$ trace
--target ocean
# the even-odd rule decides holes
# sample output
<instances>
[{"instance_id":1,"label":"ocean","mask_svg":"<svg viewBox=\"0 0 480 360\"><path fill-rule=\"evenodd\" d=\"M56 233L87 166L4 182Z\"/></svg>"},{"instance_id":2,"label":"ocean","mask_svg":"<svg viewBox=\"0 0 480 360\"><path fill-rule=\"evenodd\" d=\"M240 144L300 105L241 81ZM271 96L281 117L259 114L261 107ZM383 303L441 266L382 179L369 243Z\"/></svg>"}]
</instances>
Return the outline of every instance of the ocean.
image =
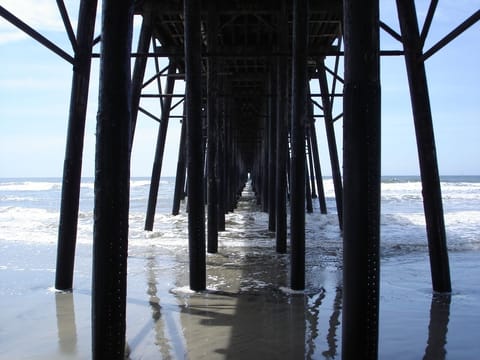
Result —
<instances>
[{"instance_id":1,"label":"ocean","mask_svg":"<svg viewBox=\"0 0 480 360\"><path fill-rule=\"evenodd\" d=\"M205 301L213 309L223 301L235 301L231 311L244 314L245 320L265 312L264 307L272 307L280 314L300 307L303 316L296 320L302 330L298 339L288 340L286 351L296 358L338 359L341 353L341 272L342 240L337 218L332 180L326 177L324 184L328 214L320 214L318 200L314 199L314 212L306 215L306 244L307 288L299 305L297 295L288 292L288 255L275 254L275 236L268 231L268 215L260 211L248 187L237 209L226 216L226 231L219 234L219 254L207 256L207 287L211 293L205 297L188 293L187 217L184 203L178 216L171 216L175 178L161 178L153 232L143 231L149 188L149 178L131 178L129 248L129 322L127 333L132 358L234 358L232 351L252 352L238 343L253 342L263 358L276 358L268 350L280 346L267 339L273 335L267 329L248 337L240 330L248 326L227 311L224 302L220 311L224 316L223 323L215 325L217 320L192 311L197 305L204 310ZM480 328L480 176L444 176L441 181L453 292L446 298L431 291L427 244L420 178L413 176L382 176L381 217L381 286L379 358L398 359L478 359L480 348L477 338ZM75 306L59 317L59 305L41 315L30 302L48 303L59 296L53 289L61 188L61 178L2 179L0 181L0 294L2 309L0 322L0 359L19 358L82 358L89 358L89 302L91 278L91 250L93 231L94 183L92 178L83 178L81 188L74 290ZM52 325L53 343L36 325L25 331L35 318L45 326L49 316L57 319L57 327ZM77 314L73 336L58 324L71 322L72 311ZM432 327L438 327L437 313L444 315L444 327L438 340ZM265 326L278 327L282 319L269 314ZM210 329L208 342L192 329ZM158 305L158 318L152 320L152 301ZM197 352L200 345L217 349L212 352ZM26 347L19 344L26 336L32 344ZM257 343L260 339L270 344L264 349ZM21 318L29 318L28 322L13 326ZM226 300L227 293L236 298ZM287 325L286 334L293 330Z\"/></svg>"}]
</instances>

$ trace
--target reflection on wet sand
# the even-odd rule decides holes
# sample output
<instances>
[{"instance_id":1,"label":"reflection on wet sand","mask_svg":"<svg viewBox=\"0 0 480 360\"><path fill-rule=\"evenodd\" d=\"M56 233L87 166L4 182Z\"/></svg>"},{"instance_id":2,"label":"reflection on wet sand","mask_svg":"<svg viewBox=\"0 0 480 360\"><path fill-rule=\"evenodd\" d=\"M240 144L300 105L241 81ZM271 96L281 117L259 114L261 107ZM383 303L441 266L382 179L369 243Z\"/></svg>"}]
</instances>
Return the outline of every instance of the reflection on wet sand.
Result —
<instances>
[{"instance_id":1,"label":"reflection on wet sand","mask_svg":"<svg viewBox=\"0 0 480 360\"><path fill-rule=\"evenodd\" d=\"M147 284L148 284L147 293L149 297L148 301L152 311L152 319L154 323L154 327L156 342L158 346L163 359L167 359L171 357L172 353L172 348L168 338L165 332L165 327L164 320L162 316L160 301L157 295L157 282L154 269L155 269L156 262L155 257L151 257L147 263L147 277L148 275Z\"/></svg>"},{"instance_id":2,"label":"reflection on wet sand","mask_svg":"<svg viewBox=\"0 0 480 360\"><path fill-rule=\"evenodd\" d=\"M71 292L56 292L55 295L56 313L57 323L58 339L59 351L63 354L68 354L73 355L77 353L77 335L75 317L75 313L73 295Z\"/></svg>"},{"instance_id":3,"label":"reflection on wet sand","mask_svg":"<svg viewBox=\"0 0 480 360\"><path fill-rule=\"evenodd\" d=\"M342 293L342 288L339 284L336 288L336 293L333 306L333 311L330 318L329 323L329 327L327 337L328 350L323 352L322 355L327 359L335 359L337 352L337 331L340 324L340 319L343 291Z\"/></svg>"},{"instance_id":4,"label":"reflection on wet sand","mask_svg":"<svg viewBox=\"0 0 480 360\"><path fill-rule=\"evenodd\" d=\"M451 294L440 294L436 293L432 295L430 314L430 321L428 329L428 340L423 359L428 360L442 360L446 358L446 350L448 326L450 313Z\"/></svg>"}]
</instances>

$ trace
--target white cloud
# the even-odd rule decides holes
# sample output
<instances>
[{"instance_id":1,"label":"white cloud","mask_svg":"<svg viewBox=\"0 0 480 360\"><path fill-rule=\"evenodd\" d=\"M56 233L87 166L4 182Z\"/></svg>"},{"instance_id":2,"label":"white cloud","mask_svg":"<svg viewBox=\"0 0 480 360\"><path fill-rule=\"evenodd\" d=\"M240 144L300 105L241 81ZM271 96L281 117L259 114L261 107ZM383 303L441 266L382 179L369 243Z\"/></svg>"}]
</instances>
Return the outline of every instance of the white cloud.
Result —
<instances>
[{"instance_id":1,"label":"white cloud","mask_svg":"<svg viewBox=\"0 0 480 360\"><path fill-rule=\"evenodd\" d=\"M64 25L55 0L0 0L0 5L40 33L51 32L65 32ZM0 17L0 44L4 44L10 42L24 39L28 36ZM68 0L64 2L74 30L76 29L79 1Z\"/></svg>"},{"instance_id":2,"label":"white cloud","mask_svg":"<svg viewBox=\"0 0 480 360\"><path fill-rule=\"evenodd\" d=\"M0 3L3 7L28 24L38 30L63 31L63 24L56 4L57 3L51 0L25 0L21 1L15 0L1 0Z\"/></svg>"}]
</instances>

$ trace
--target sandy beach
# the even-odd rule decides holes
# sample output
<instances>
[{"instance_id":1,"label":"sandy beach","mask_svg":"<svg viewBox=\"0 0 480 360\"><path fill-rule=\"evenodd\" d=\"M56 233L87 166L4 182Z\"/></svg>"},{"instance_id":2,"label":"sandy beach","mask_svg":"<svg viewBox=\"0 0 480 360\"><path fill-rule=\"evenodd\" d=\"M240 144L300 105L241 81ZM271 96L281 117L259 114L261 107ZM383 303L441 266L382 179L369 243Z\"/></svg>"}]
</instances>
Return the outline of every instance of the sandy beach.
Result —
<instances>
[{"instance_id":1,"label":"sandy beach","mask_svg":"<svg viewBox=\"0 0 480 360\"><path fill-rule=\"evenodd\" d=\"M272 234L256 230L252 197L245 197L228 225L233 227L235 236L221 239L219 253L207 256L207 292L192 293L188 287L188 264L187 247L147 241L143 244L136 242L130 247L127 310L127 339L129 359L340 359L342 335L341 324L342 292L341 238L321 240L332 243L326 248L312 241L307 248L307 289L303 292L289 291L289 256L275 253ZM450 253L453 288L452 295L432 294L430 282L428 254L416 251L392 255L388 252L382 257L379 350L379 359L478 359L480 348L478 337L480 330L480 251L454 251ZM2 308L0 319L0 359L91 359L90 323L91 297L91 245L80 243L77 248L74 291L70 293L60 293L53 289L56 247L55 243L30 245L19 241L0 242L0 301ZM227 246L228 241L242 238L249 246ZM265 247L271 241L272 247Z\"/></svg>"},{"instance_id":2,"label":"sandy beach","mask_svg":"<svg viewBox=\"0 0 480 360\"><path fill-rule=\"evenodd\" d=\"M341 354L341 272L337 262L310 264L307 290L302 293L291 293L284 287L288 279L288 258L271 252L260 252L230 249L227 253L208 256L208 292L194 294L189 291L187 284L186 258L157 247L149 247L135 253L129 259L127 322L127 339L131 359L245 359L252 358L275 359L339 359ZM436 295L431 293L430 286L423 272L428 271L426 257L386 259L382 264L379 359L477 359L480 352L478 337L480 325L479 253L452 253L453 295ZM53 247L46 247L37 253L33 264L25 247L11 246L2 248L2 258L9 253L19 265L24 261L39 268L1 270L1 301L0 359L89 359L91 350L90 335L90 275L88 269L88 249L81 249L74 293L59 293L50 288L53 280L54 270L45 266ZM468 278L459 278L457 274L469 274Z\"/></svg>"}]
</instances>

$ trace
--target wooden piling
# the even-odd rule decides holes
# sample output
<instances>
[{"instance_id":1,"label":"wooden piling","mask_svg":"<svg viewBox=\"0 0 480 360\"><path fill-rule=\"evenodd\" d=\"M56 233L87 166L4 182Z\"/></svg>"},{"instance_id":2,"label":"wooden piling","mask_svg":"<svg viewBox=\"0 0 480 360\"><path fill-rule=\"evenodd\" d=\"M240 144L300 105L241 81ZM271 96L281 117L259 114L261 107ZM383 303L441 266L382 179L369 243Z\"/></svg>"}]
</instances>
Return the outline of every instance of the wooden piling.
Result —
<instances>
[{"instance_id":1,"label":"wooden piling","mask_svg":"<svg viewBox=\"0 0 480 360\"><path fill-rule=\"evenodd\" d=\"M187 167L188 171L187 184L188 200L189 204L188 221L190 268L190 288L195 291L200 291L206 289L205 226L203 156L202 112L201 43L201 9L199 0L184 0L185 48L186 94L187 151Z\"/></svg>"},{"instance_id":2,"label":"wooden piling","mask_svg":"<svg viewBox=\"0 0 480 360\"><path fill-rule=\"evenodd\" d=\"M432 119L427 82L424 63L422 59L422 49L415 7L413 0L397 1L398 13L403 42L407 72L409 83L416 135L422 185L423 202L425 215L429 250L432 282L433 290L437 292L451 292L451 286L448 253L443 212L443 208Z\"/></svg>"},{"instance_id":3,"label":"wooden piling","mask_svg":"<svg viewBox=\"0 0 480 360\"><path fill-rule=\"evenodd\" d=\"M371 0L360 2L353 0L344 0L345 77L344 92L344 204L343 249L343 282L342 359L377 359L378 351L378 330L380 267L379 247L380 241L380 115L379 0Z\"/></svg>"},{"instance_id":4,"label":"wooden piling","mask_svg":"<svg viewBox=\"0 0 480 360\"><path fill-rule=\"evenodd\" d=\"M313 105L310 101L309 108L309 139L311 143L311 147L313 158L314 171L315 175L315 179L317 187L318 196L320 211L323 215L327 213L327 208L326 204L325 193L323 183L323 176L322 176L320 160L316 132L315 124L315 120L313 116Z\"/></svg>"},{"instance_id":5,"label":"wooden piling","mask_svg":"<svg viewBox=\"0 0 480 360\"><path fill-rule=\"evenodd\" d=\"M278 57L277 76L277 134L276 147L277 145L276 155L276 249L277 253L286 253L287 249L287 214L286 210L287 202L287 176L286 171L288 152L288 101L284 101L288 98L287 65L287 59L284 57ZM286 12L286 0L281 0L279 16L279 49L286 52L288 37L288 20Z\"/></svg>"},{"instance_id":6,"label":"wooden piling","mask_svg":"<svg viewBox=\"0 0 480 360\"><path fill-rule=\"evenodd\" d=\"M128 234L130 163L131 115L131 104L130 59L133 24L133 0L104 0L102 10L102 38L100 68L99 107L97 118L95 172L95 197L93 243L92 318L92 359L124 359L125 344Z\"/></svg>"},{"instance_id":7,"label":"wooden piling","mask_svg":"<svg viewBox=\"0 0 480 360\"><path fill-rule=\"evenodd\" d=\"M61 290L70 290L73 286L74 265L78 218L81 177L83 147L91 64L92 47L97 4L97 0L81 0L80 5L77 32L77 48L74 61L69 116L63 174L60 214L58 236L56 269L55 288Z\"/></svg>"},{"instance_id":8,"label":"wooden piling","mask_svg":"<svg viewBox=\"0 0 480 360\"><path fill-rule=\"evenodd\" d=\"M166 96L162 103L162 108L161 119L157 136L157 140L152 171L146 216L145 225L145 231L152 231L153 227L160 181L166 139L169 121L172 100L172 96ZM173 94L175 82L175 77L173 76L176 72L175 63L169 62L168 75L166 80L165 95Z\"/></svg>"},{"instance_id":9,"label":"wooden piling","mask_svg":"<svg viewBox=\"0 0 480 360\"><path fill-rule=\"evenodd\" d=\"M334 188L338 218L340 229L343 227L343 213L344 209L343 204L343 192L342 179L339 162L333 121L331 101L329 94L328 85L323 58L319 63L318 71L319 79L319 86L321 91L321 95L325 124L325 129L327 140L332 172L332 177Z\"/></svg>"},{"instance_id":10,"label":"wooden piling","mask_svg":"<svg viewBox=\"0 0 480 360\"><path fill-rule=\"evenodd\" d=\"M181 132L179 146L177 165L175 181L175 185L173 202L172 209L172 215L178 215L180 210L180 203L184 196L185 188L186 166L186 123L184 118L181 127ZM184 108L184 114L186 112Z\"/></svg>"},{"instance_id":11,"label":"wooden piling","mask_svg":"<svg viewBox=\"0 0 480 360\"><path fill-rule=\"evenodd\" d=\"M218 128L217 123L218 119L217 104L218 92L217 61L215 57L211 55L208 59L207 90L207 165L207 200L208 205L207 228L207 251L215 254L218 250L218 192L217 187L218 183L217 178L217 152L218 148L217 139L217 132ZM208 8L207 43L209 52L214 53L217 47L218 17L216 10L216 1L209 1Z\"/></svg>"},{"instance_id":12,"label":"wooden piling","mask_svg":"<svg viewBox=\"0 0 480 360\"><path fill-rule=\"evenodd\" d=\"M276 195L275 197L276 190L275 186L276 182L276 144L277 138L276 134L277 130L277 96L276 92L277 88L277 80L276 61L271 60L271 70L269 76L270 91L271 95L269 101L268 134L268 185L268 211L269 215L268 228L272 232L276 230Z\"/></svg>"},{"instance_id":13,"label":"wooden piling","mask_svg":"<svg viewBox=\"0 0 480 360\"><path fill-rule=\"evenodd\" d=\"M291 132L292 149L291 164L291 227L291 288L295 290L303 290L305 286L305 167L305 124L307 113L307 87L308 83L307 70L308 21L308 0L294 0L293 7L293 45L292 68L292 109Z\"/></svg>"}]
</instances>

